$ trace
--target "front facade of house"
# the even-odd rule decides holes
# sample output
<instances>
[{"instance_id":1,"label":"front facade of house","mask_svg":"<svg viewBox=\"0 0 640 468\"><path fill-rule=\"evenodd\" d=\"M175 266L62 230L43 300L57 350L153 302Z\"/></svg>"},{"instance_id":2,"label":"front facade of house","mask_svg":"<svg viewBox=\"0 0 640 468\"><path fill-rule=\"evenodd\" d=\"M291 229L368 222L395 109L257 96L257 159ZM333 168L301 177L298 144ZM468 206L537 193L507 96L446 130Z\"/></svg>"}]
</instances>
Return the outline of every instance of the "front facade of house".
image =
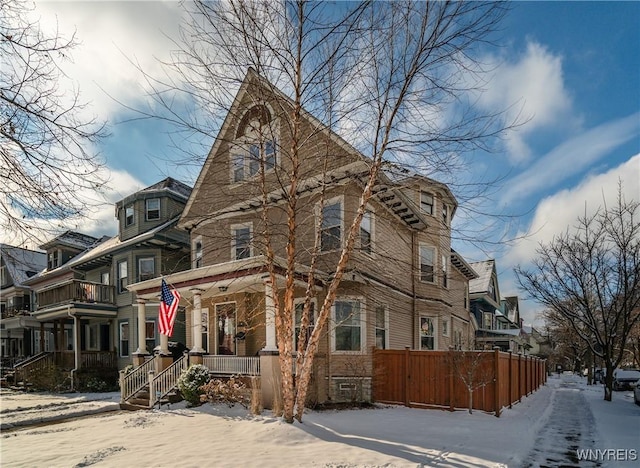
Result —
<instances>
[{"instance_id":1,"label":"front facade of house","mask_svg":"<svg viewBox=\"0 0 640 468\"><path fill-rule=\"evenodd\" d=\"M41 350L54 352L58 364L64 369L106 368L114 374L116 370L130 364L139 333L135 300L126 285L182 270L189 267L188 235L184 231L176 229L176 224L192 188L169 178L129 196L117 203L115 214L119 224L118 234L113 237L94 238L76 233L66 233L42 246L47 252L48 263L46 269L27 281L35 293L35 303L31 316L43 329L50 330L51 344ZM151 351L159 344L157 329L157 305L149 307L143 330L145 339L142 348ZM185 340L184 322L176 327L177 337ZM77 243L75 251L70 250L69 238ZM80 246L79 239L85 243Z\"/></svg>"},{"instance_id":2,"label":"front facade of house","mask_svg":"<svg viewBox=\"0 0 640 468\"><path fill-rule=\"evenodd\" d=\"M205 364L216 356L252 356L277 354L278 337L275 328L275 297L281 298L287 275L285 257L287 233L284 175L292 167L287 153L291 137L286 124L289 101L251 71L240 90L202 170L178 225L190 233L191 269L165 277L169 285L180 292L186 326L186 341L192 353L204 355ZM318 401L349 399L356 379L364 399L370 399L373 348L439 350L468 347L473 342L476 326L470 311L468 283L477 274L451 247L451 222L458 204L446 185L418 176L391 179L382 173L366 211L316 356L313 397ZM296 285L294 323L298 334L306 286L310 282L313 297L310 330L327 292L328 279L335 270L348 228L357 210L368 163L362 155L306 113L298 189L301 197L296 214L296 266L292 276ZM160 280L156 278L128 286L140 302L151 302L159 294ZM276 284L271 284L265 230L269 230ZM308 281L315 241L319 242L316 271L312 281ZM327 153L326 164L319 168L318 159Z\"/></svg>"},{"instance_id":3,"label":"front facade of house","mask_svg":"<svg viewBox=\"0 0 640 468\"><path fill-rule=\"evenodd\" d=\"M32 309L32 296L31 289L22 283L26 280L35 275L46 266L46 254L42 252L0 244L0 307L1 311L0 326L0 355L3 360L3 367L12 365L29 356L38 352L40 343L39 330L35 330L37 322L29 316Z\"/></svg>"}]
</instances>

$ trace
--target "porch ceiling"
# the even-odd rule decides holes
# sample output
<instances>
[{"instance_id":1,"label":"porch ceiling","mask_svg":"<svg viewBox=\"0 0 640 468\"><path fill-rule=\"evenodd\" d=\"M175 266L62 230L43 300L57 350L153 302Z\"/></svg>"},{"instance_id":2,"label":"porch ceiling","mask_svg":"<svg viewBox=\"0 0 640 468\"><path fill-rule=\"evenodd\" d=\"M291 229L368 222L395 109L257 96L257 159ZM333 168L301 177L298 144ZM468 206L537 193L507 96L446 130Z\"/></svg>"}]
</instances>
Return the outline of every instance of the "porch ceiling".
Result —
<instances>
[{"instance_id":1,"label":"porch ceiling","mask_svg":"<svg viewBox=\"0 0 640 468\"><path fill-rule=\"evenodd\" d=\"M32 313L32 317L36 319L40 322L63 318L73 317L74 316L79 318L86 317L115 318L117 315L117 306L112 306L96 305L84 303L73 303L59 305Z\"/></svg>"}]
</instances>

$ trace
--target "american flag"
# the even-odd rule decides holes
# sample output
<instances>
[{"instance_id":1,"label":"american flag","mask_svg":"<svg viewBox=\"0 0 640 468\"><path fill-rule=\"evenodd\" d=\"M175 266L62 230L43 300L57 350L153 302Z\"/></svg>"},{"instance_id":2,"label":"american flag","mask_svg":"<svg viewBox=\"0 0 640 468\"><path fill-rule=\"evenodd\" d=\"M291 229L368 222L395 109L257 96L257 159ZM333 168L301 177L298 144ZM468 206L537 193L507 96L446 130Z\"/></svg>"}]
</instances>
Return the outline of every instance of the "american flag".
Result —
<instances>
[{"instance_id":1,"label":"american flag","mask_svg":"<svg viewBox=\"0 0 640 468\"><path fill-rule=\"evenodd\" d=\"M169 337L173 334L173 328L177 314L177 310L180 298L180 293L176 290L170 290L163 278L161 286L161 301L159 311L159 329L160 333Z\"/></svg>"}]
</instances>

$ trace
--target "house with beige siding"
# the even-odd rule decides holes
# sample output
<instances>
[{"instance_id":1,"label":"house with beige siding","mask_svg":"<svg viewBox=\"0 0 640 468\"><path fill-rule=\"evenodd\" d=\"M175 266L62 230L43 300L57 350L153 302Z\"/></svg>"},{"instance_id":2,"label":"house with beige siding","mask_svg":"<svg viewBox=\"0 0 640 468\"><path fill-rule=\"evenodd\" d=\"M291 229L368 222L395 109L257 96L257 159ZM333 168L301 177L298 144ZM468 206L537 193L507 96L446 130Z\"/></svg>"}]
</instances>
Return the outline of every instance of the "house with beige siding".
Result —
<instances>
[{"instance_id":1,"label":"house with beige siding","mask_svg":"<svg viewBox=\"0 0 640 468\"><path fill-rule=\"evenodd\" d=\"M190 235L191 268L163 278L182 296L178 319L186 322L186 340L191 356L208 366L213 374L240 373L241 366L259 362L253 368L263 379L277 368L278 339L275 322L275 297L281 298L286 275L287 221L285 202L288 183L283 186L283 175L292 167L286 151L291 147L291 133L287 118L291 103L281 92L250 70L234 101L200 173L178 225ZM462 257L451 249L451 224L459 205L447 185L420 175L401 176L383 173L375 186L327 324L323 332L315 363L313 399L320 402L350 399L356 379L363 399L371 398L372 348L390 349L443 350L470 346L477 326L470 312L468 281L478 276ZM294 320L296 337L300 336L301 315L314 249L318 251L312 284L311 331L346 237L346 231L357 210L369 162L364 156L310 114L303 112L300 176L297 187L301 197L296 213L297 226L295 279L296 292ZM156 302L160 288L159 277L127 286L140 304ZM275 285L270 279L267 239L274 254Z\"/></svg>"}]
</instances>

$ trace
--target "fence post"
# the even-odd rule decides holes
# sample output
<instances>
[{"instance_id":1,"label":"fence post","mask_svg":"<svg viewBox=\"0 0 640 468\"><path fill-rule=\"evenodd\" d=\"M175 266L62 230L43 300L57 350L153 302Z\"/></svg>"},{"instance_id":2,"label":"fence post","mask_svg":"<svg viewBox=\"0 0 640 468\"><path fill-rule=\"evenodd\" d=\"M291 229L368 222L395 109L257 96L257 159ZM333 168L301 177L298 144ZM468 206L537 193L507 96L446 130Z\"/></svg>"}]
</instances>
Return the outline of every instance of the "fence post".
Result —
<instances>
[{"instance_id":1,"label":"fence post","mask_svg":"<svg viewBox=\"0 0 640 468\"><path fill-rule=\"evenodd\" d=\"M500 417L500 412L501 408L500 403L500 385L499 366L500 350L498 347L494 347L494 374L495 380L494 378L495 393L494 397L495 409L495 413L496 417Z\"/></svg>"},{"instance_id":2,"label":"fence post","mask_svg":"<svg viewBox=\"0 0 640 468\"><path fill-rule=\"evenodd\" d=\"M154 377L155 375L155 371L153 370L149 370L148 372L149 390L149 407L152 409L156 402L156 394Z\"/></svg>"},{"instance_id":3,"label":"fence post","mask_svg":"<svg viewBox=\"0 0 640 468\"><path fill-rule=\"evenodd\" d=\"M512 364L512 359L513 355L512 351L509 351L508 384L508 390L509 408L512 408L512 395L513 385Z\"/></svg>"},{"instance_id":4,"label":"fence post","mask_svg":"<svg viewBox=\"0 0 640 468\"><path fill-rule=\"evenodd\" d=\"M452 413L454 410L454 364L453 366L454 361L454 357L452 353L456 352L450 349L448 350L449 356L448 362L449 374L449 400L450 402L449 409Z\"/></svg>"},{"instance_id":5,"label":"fence post","mask_svg":"<svg viewBox=\"0 0 640 468\"><path fill-rule=\"evenodd\" d=\"M522 355L520 352L518 355L518 402L522 402L522 393L523 395L522 386Z\"/></svg>"},{"instance_id":6,"label":"fence post","mask_svg":"<svg viewBox=\"0 0 640 468\"><path fill-rule=\"evenodd\" d=\"M404 364L405 370L404 395L404 402L405 406L409 407L410 405L409 397L410 379L411 379L410 372L410 348L405 346Z\"/></svg>"}]
</instances>

